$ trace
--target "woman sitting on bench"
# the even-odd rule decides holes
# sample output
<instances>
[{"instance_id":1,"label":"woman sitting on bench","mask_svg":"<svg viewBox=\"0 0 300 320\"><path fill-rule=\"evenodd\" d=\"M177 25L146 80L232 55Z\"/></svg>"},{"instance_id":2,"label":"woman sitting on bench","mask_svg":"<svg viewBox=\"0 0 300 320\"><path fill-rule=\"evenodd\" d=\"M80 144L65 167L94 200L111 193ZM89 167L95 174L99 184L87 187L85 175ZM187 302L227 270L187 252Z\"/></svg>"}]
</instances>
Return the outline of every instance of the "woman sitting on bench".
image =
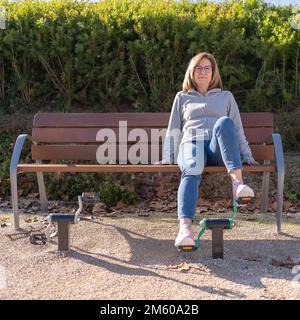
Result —
<instances>
[{"instance_id":1,"label":"woman sitting on bench","mask_svg":"<svg viewBox=\"0 0 300 320\"><path fill-rule=\"evenodd\" d=\"M173 103L164 145L162 164L172 164L177 162L181 170L181 179L178 191L178 218L180 222L179 232L174 246L195 245L192 232L192 226L198 199L198 192L202 173L205 165L225 165L232 181L234 199L244 196L255 197L252 189L243 183L242 172L243 162L252 165L258 164L254 159L245 136L238 107L233 95L230 91L222 90L222 81L215 58L211 54L203 52L198 54L192 58L187 69L183 83L183 90L177 93Z\"/></svg>"}]
</instances>

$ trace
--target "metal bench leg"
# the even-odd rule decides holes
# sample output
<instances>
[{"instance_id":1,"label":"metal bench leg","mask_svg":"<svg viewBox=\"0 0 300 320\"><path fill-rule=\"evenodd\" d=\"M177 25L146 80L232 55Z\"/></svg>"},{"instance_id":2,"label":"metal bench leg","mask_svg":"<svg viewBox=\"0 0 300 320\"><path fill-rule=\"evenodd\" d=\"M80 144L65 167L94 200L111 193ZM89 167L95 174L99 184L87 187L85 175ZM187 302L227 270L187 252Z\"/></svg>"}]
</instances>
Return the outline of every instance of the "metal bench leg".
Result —
<instances>
[{"instance_id":1,"label":"metal bench leg","mask_svg":"<svg viewBox=\"0 0 300 320\"><path fill-rule=\"evenodd\" d=\"M40 199L41 209L43 212L48 212L48 202L46 193L44 180L43 173L41 172L37 172L37 176L39 192ZM42 161L41 160L37 160L36 163L42 163Z\"/></svg>"},{"instance_id":2,"label":"metal bench leg","mask_svg":"<svg viewBox=\"0 0 300 320\"><path fill-rule=\"evenodd\" d=\"M284 181L284 173L278 173L277 178L277 201L276 216L277 232L280 233L281 231L281 225L283 205L283 199Z\"/></svg>"},{"instance_id":3,"label":"metal bench leg","mask_svg":"<svg viewBox=\"0 0 300 320\"><path fill-rule=\"evenodd\" d=\"M18 201L17 179L17 169L21 153L24 143L28 136L27 134L21 134L23 135L19 135L16 141L13 152L10 165L10 172L11 192L12 200L14 227L15 229L19 229L20 225L19 222Z\"/></svg>"},{"instance_id":4,"label":"metal bench leg","mask_svg":"<svg viewBox=\"0 0 300 320\"><path fill-rule=\"evenodd\" d=\"M61 251L68 251L69 249L69 222L67 221L59 221L57 222L58 226L58 250Z\"/></svg>"},{"instance_id":5,"label":"metal bench leg","mask_svg":"<svg viewBox=\"0 0 300 320\"><path fill-rule=\"evenodd\" d=\"M284 160L283 153L282 142L280 134L274 133L276 134L272 134L274 145L275 151L275 155L277 171L277 201L276 216L277 232L280 233L281 231L281 223L283 204L283 199L284 181L285 173Z\"/></svg>"},{"instance_id":6,"label":"metal bench leg","mask_svg":"<svg viewBox=\"0 0 300 320\"><path fill-rule=\"evenodd\" d=\"M267 213L268 209L269 199L268 200L269 194L269 189L270 173L268 172L264 172L263 174L262 187L261 206L261 213ZM265 159L264 164L270 164L270 160L266 160Z\"/></svg>"},{"instance_id":7,"label":"metal bench leg","mask_svg":"<svg viewBox=\"0 0 300 320\"><path fill-rule=\"evenodd\" d=\"M213 259L217 259L219 258L223 259L223 227L216 227L212 228L212 257Z\"/></svg>"},{"instance_id":8,"label":"metal bench leg","mask_svg":"<svg viewBox=\"0 0 300 320\"><path fill-rule=\"evenodd\" d=\"M20 226L19 221L18 203L18 199L17 180L17 174L16 170L11 170L10 173L11 191L12 201L13 215L14 227L15 229L19 229Z\"/></svg>"}]
</instances>

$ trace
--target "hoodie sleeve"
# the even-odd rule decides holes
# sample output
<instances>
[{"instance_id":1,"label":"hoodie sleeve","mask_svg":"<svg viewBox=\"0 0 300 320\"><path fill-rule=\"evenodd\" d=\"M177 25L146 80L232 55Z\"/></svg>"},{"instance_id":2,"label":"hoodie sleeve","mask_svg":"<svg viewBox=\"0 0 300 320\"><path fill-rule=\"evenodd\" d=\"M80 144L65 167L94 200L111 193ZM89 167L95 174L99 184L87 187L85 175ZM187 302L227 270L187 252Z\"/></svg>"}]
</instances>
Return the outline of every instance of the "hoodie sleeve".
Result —
<instances>
[{"instance_id":1,"label":"hoodie sleeve","mask_svg":"<svg viewBox=\"0 0 300 320\"><path fill-rule=\"evenodd\" d=\"M237 134L237 137L239 142L240 150L242 161L246 161L253 158L251 150L245 136L238 106L234 97L232 93L230 91L229 108L229 117L233 120Z\"/></svg>"},{"instance_id":2,"label":"hoodie sleeve","mask_svg":"<svg viewBox=\"0 0 300 320\"><path fill-rule=\"evenodd\" d=\"M180 102L180 92L178 92L175 97L173 103L166 134L164 142L163 153L163 159L171 163L176 163L179 145L182 137L182 122L183 124L182 114Z\"/></svg>"}]
</instances>

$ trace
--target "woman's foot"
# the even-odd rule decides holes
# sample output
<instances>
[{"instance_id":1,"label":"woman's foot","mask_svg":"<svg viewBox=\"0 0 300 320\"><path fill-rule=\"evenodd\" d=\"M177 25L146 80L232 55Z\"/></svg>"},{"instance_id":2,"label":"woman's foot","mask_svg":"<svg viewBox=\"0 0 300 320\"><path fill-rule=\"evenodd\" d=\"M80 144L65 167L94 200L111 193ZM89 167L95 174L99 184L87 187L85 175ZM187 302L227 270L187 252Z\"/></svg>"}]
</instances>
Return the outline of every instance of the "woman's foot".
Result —
<instances>
[{"instance_id":1,"label":"woman's foot","mask_svg":"<svg viewBox=\"0 0 300 320\"><path fill-rule=\"evenodd\" d=\"M237 180L233 180L233 199L237 200L238 198L243 197L249 197L253 198L254 197L254 193L253 189L246 185L241 182L242 181Z\"/></svg>"},{"instance_id":2,"label":"woman's foot","mask_svg":"<svg viewBox=\"0 0 300 320\"><path fill-rule=\"evenodd\" d=\"M175 241L175 245L176 247L183 246L194 246L195 244L194 239L193 241L192 224L192 220L190 219L181 219L180 222L180 227L179 232L177 236Z\"/></svg>"}]
</instances>

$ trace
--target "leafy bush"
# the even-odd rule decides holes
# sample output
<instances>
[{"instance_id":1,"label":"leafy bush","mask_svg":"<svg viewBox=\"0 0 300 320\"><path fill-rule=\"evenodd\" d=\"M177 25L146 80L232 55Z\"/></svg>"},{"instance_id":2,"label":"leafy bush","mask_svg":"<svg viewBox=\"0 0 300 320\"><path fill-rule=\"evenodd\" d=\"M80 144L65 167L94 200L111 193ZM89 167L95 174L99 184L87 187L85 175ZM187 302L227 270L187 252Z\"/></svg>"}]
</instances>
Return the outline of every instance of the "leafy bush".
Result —
<instances>
[{"instance_id":1,"label":"leafy bush","mask_svg":"<svg viewBox=\"0 0 300 320\"><path fill-rule=\"evenodd\" d=\"M180 90L185 69L190 58L199 51L209 51L215 55L219 63L225 86L236 94L242 109L255 111L264 108L276 111L284 104L289 110L299 103L299 52L300 32L291 27L291 21L295 15L291 7L276 7L265 4L262 0L230 1L216 4L205 1L196 2L168 0L106 0L95 3L78 2L70 0L64 1L31 1L14 2L0 1L0 5L6 9L6 29L0 31L0 82L0 108L2 113L13 112L17 110L36 112L41 109L69 111L79 107L102 111L122 110L153 111L168 111L176 91ZM259 88L263 92L263 104L257 99L253 98Z\"/></svg>"},{"instance_id":2,"label":"leafy bush","mask_svg":"<svg viewBox=\"0 0 300 320\"><path fill-rule=\"evenodd\" d=\"M69 0L37 1L16 1L0 0L0 7L5 8L6 28L0 30L0 114L33 113L40 111L61 111L66 112L79 110L104 112L113 111L169 111L176 92L180 89L189 59L199 51L207 51L216 55L225 88L233 92L242 111L271 111L287 117L300 107L300 31L290 25L298 11L290 6L278 7L266 4L261 0L239 0L216 3L205 1L192 2L187 0L105 0L94 3ZM300 147L297 133L285 129L281 121L278 128L280 132L285 132L284 141L286 148L297 151Z\"/></svg>"},{"instance_id":3,"label":"leafy bush","mask_svg":"<svg viewBox=\"0 0 300 320\"><path fill-rule=\"evenodd\" d=\"M102 183L100 187L100 200L110 207L116 205L118 201L122 201L126 204L133 204L138 200L138 196L137 195L134 191L126 190L125 187L121 185L122 181L124 178L127 180L127 184L128 184L128 180L126 178L129 174L120 174L118 175L121 180L118 180L118 183L116 183L115 174L109 174L105 176L105 180ZM126 186L128 189L128 185Z\"/></svg>"}]
</instances>

